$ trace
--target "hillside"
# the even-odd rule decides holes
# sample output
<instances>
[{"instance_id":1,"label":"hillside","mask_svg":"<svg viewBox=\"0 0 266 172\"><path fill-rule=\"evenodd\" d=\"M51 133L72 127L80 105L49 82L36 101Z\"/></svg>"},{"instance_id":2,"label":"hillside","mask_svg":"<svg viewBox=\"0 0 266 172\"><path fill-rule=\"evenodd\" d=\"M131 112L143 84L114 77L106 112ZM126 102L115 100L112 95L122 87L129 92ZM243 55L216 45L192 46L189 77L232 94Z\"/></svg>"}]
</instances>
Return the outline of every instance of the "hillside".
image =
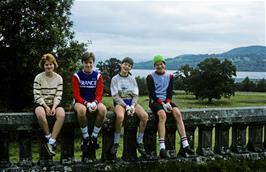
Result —
<instances>
[{"instance_id":1,"label":"hillside","mask_svg":"<svg viewBox=\"0 0 266 172\"><path fill-rule=\"evenodd\" d=\"M177 70L178 69L183 65L188 64L193 67L194 67L199 63L205 59L208 58L215 57L221 60L226 59L230 60L237 67L237 71L247 71L266 72L266 46L249 46L247 47L243 47L235 48L226 52L219 54L201 54L195 55L191 54L187 55L182 55L172 58L170 58L166 59L167 69L173 70ZM153 69L153 62L151 61L148 61L144 62L136 63L134 66L135 69Z\"/></svg>"}]
</instances>

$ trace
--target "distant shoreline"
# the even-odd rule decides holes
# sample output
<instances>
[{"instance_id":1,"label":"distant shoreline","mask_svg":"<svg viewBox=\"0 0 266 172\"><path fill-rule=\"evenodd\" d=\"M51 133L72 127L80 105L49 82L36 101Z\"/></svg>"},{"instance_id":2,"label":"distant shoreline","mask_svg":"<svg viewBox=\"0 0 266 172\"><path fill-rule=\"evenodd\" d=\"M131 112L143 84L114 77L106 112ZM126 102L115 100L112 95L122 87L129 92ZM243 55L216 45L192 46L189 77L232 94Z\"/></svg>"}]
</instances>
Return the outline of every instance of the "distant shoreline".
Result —
<instances>
[{"instance_id":1,"label":"distant shoreline","mask_svg":"<svg viewBox=\"0 0 266 172\"><path fill-rule=\"evenodd\" d=\"M249 79L253 79L257 80L260 79L264 79L262 78L266 79L266 72L257 72L241 71L237 71L237 76L235 77L237 80L247 78L245 77L249 77ZM142 77L146 77L146 76L154 71L154 69L132 69L131 71L132 75L136 77L138 76ZM168 73L174 73L177 71L175 70L167 70Z\"/></svg>"}]
</instances>

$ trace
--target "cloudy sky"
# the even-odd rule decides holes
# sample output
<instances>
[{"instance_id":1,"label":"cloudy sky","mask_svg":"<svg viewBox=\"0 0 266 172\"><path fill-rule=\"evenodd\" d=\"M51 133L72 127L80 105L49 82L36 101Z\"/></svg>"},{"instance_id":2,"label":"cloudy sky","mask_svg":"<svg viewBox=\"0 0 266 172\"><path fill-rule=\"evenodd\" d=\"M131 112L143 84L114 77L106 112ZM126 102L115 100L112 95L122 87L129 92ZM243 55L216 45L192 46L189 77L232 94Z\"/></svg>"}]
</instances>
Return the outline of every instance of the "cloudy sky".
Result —
<instances>
[{"instance_id":1,"label":"cloudy sky","mask_svg":"<svg viewBox=\"0 0 266 172\"><path fill-rule=\"evenodd\" d=\"M107 59L113 57L121 59L126 56L132 57L137 61L146 61L151 59L155 54L161 54L168 58L184 54L202 54L221 53L237 47L253 45L265 45L265 0L253 1L246 0L238 1L215 1L211 0L205 1L128 1L103 1L75 0L74 4L71 10L72 14L71 18L74 23L74 30L76 34L76 39L82 42L89 42L88 50L96 53L97 61Z\"/></svg>"}]
</instances>

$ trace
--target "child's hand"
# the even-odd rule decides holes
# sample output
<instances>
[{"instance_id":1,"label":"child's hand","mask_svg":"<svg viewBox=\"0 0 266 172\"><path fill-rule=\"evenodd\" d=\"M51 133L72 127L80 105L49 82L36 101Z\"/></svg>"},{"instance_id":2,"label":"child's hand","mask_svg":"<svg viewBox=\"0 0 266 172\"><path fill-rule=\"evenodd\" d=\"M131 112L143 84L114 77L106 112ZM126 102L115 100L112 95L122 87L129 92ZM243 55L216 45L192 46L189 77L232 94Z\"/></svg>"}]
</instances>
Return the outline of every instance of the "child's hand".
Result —
<instances>
[{"instance_id":1,"label":"child's hand","mask_svg":"<svg viewBox=\"0 0 266 172\"><path fill-rule=\"evenodd\" d=\"M164 110L168 113L171 113L172 109L172 105L171 107L170 103L165 103L167 104L163 104L163 106Z\"/></svg>"}]
</instances>

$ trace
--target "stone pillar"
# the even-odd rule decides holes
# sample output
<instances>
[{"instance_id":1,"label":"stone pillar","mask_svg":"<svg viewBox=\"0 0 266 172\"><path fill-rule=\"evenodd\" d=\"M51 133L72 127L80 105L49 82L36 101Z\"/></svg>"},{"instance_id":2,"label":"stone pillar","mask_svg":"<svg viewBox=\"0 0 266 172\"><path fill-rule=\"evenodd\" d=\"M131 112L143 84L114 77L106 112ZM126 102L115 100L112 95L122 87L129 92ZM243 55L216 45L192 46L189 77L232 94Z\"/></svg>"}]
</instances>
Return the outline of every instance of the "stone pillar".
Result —
<instances>
[{"instance_id":1,"label":"stone pillar","mask_svg":"<svg viewBox=\"0 0 266 172\"><path fill-rule=\"evenodd\" d=\"M44 136L42 131L39 131L38 135L39 135L40 144L39 157L40 155L39 164L41 166L52 166L53 164L53 157L48 154L47 150L44 145L48 142L47 141L45 137Z\"/></svg>"},{"instance_id":2,"label":"stone pillar","mask_svg":"<svg viewBox=\"0 0 266 172\"><path fill-rule=\"evenodd\" d=\"M41 128L38 125L39 129L38 134L40 142L40 149L39 154L40 158L39 163L40 166L52 166L53 164L53 156L49 155L46 148L45 147L46 142L47 144L47 139L46 139L44 134ZM50 132L52 132L52 129L56 119L55 118L54 116L51 116L47 117L47 119L49 127Z\"/></svg>"},{"instance_id":3,"label":"stone pillar","mask_svg":"<svg viewBox=\"0 0 266 172\"><path fill-rule=\"evenodd\" d=\"M263 124L259 123L251 123L249 126L249 135L248 139L249 138L248 142L247 147L249 151L258 152L262 152L264 151L263 142L262 143L263 139Z\"/></svg>"},{"instance_id":4,"label":"stone pillar","mask_svg":"<svg viewBox=\"0 0 266 172\"><path fill-rule=\"evenodd\" d=\"M9 155L9 133L6 131L0 131L0 153L1 151L0 156L0 167L5 168L9 167L10 166Z\"/></svg>"},{"instance_id":5,"label":"stone pillar","mask_svg":"<svg viewBox=\"0 0 266 172\"><path fill-rule=\"evenodd\" d=\"M198 126L193 125L189 125L185 124L186 132L186 133L190 147L193 149L195 149L194 145L195 137L195 131L197 127Z\"/></svg>"},{"instance_id":6,"label":"stone pillar","mask_svg":"<svg viewBox=\"0 0 266 172\"><path fill-rule=\"evenodd\" d=\"M265 150L266 148L266 125L264 125L264 143L263 143Z\"/></svg>"},{"instance_id":7,"label":"stone pillar","mask_svg":"<svg viewBox=\"0 0 266 172\"><path fill-rule=\"evenodd\" d=\"M19 140L18 138L19 146L19 165L22 166L28 167L32 166L32 146L31 148L32 142L32 136L30 131L28 131L22 130L24 131L19 131Z\"/></svg>"},{"instance_id":8,"label":"stone pillar","mask_svg":"<svg viewBox=\"0 0 266 172\"><path fill-rule=\"evenodd\" d=\"M151 157L152 158L157 158L156 147L157 132L158 124L158 117L151 113L148 113L149 117L145 131L144 138L143 143L144 141L144 145L147 155L148 153Z\"/></svg>"},{"instance_id":9,"label":"stone pillar","mask_svg":"<svg viewBox=\"0 0 266 172\"><path fill-rule=\"evenodd\" d=\"M246 146L246 131L247 125L242 123L233 123L232 128L232 140L231 151L237 153L241 154L242 153L248 153Z\"/></svg>"},{"instance_id":10,"label":"stone pillar","mask_svg":"<svg viewBox=\"0 0 266 172\"><path fill-rule=\"evenodd\" d=\"M123 151L122 159L126 161L135 161L138 159L136 149L137 147L136 142L136 138L139 124L139 120L137 116L136 115L132 116L126 115L125 113L124 126Z\"/></svg>"},{"instance_id":11,"label":"stone pillar","mask_svg":"<svg viewBox=\"0 0 266 172\"><path fill-rule=\"evenodd\" d=\"M229 146L229 133L230 125L228 124L217 124L215 127L215 143L214 152L218 154L224 155L229 154L230 151Z\"/></svg>"},{"instance_id":12,"label":"stone pillar","mask_svg":"<svg viewBox=\"0 0 266 172\"><path fill-rule=\"evenodd\" d=\"M198 154L204 156L208 156L213 155L212 146L212 134L213 126L201 125L198 126L198 127L199 136L197 152Z\"/></svg>"},{"instance_id":13,"label":"stone pillar","mask_svg":"<svg viewBox=\"0 0 266 172\"><path fill-rule=\"evenodd\" d=\"M62 164L67 165L72 164L74 161L74 142L75 128L73 124L68 124L70 125L65 125L62 127L61 134L61 156L60 160Z\"/></svg>"},{"instance_id":14,"label":"stone pillar","mask_svg":"<svg viewBox=\"0 0 266 172\"><path fill-rule=\"evenodd\" d=\"M92 145L89 145L88 151L83 151L82 156L82 161L85 162L91 162L96 161L96 151ZM95 123L96 117L97 119L97 114L95 113L91 113L93 114L87 114L88 124L88 130L90 137L92 134ZM99 140L98 143L100 143Z\"/></svg>"},{"instance_id":15,"label":"stone pillar","mask_svg":"<svg viewBox=\"0 0 266 172\"><path fill-rule=\"evenodd\" d=\"M168 150L169 153L171 158L175 158L177 157L176 150L176 131L177 129L176 122L172 114L167 114L166 129L166 134L165 138L166 150Z\"/></svg>"},{"instance_id":16,"label":"stone pillar","mask_svg":"<svg viewBox=\"0 0 266 172\"><path fill-rule=\"evenodd\" d=\"M102 127L102 152L101 159L104 163L104 161L114 160L117 158L112 155L111 156L110 151L113 145L114 140L114 136L115 126L114 128L115 122L115 114L113 113L108 113L107 116L107 118Z\"/></svg>"}]
</instances>

